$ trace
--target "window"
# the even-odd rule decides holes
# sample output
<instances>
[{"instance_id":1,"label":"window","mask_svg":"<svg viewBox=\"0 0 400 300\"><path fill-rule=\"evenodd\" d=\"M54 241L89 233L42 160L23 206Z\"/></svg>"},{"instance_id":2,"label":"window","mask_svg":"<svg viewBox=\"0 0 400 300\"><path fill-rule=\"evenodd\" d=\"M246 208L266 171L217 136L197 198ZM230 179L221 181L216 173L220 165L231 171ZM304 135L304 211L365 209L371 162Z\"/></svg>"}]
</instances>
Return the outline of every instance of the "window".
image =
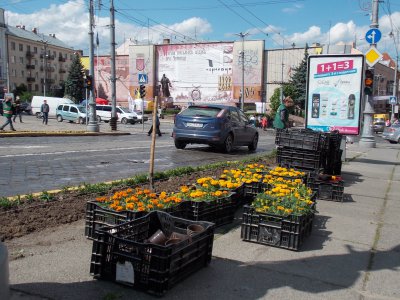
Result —
<instances>
[{"instance_id":1,"label":"window","mask_svg":"<svg viewBox=\"0 0 400 300\"><path fill-rule=\"evenodd\" d=\"M27 50L29 53L31 49L30 45L27 45Z\"/></svg>"},{"instance_id":2,"label":"window","mask_svg":"<svg viewBox=\"0 0 400 300\"><path fill-rule=\"evenodd\" d=\"M14 77L16 76L16 71L17 70L13 69L11 71L11 76L15 76Z\"/></svg>"},{"instance_id":3,"label":"window","mask_svg":"<svg viewBox=\"0 0 400 300\"><path fill-rule=\"evenodd\" d=\"M35 78L38 79L39 77L39 73L37 71L35 74Z\"/></svg>"},{"instance_id":4,"label":"window","mask_svg":"<svg viewBox=\"0 0 400 300\"><path fill-rule=\"evenodd\" d=\"M102 106L96 106L96 110L98 111L102 111L102 109L103 111Z\"/></svg>"},{"instance_id":5,"label":"window","mask_svg":"<svg viewBox=\"0 0 400 300\"><path fill-rule=\"evenodd\" d=\"M74 113L78 113L78 109L75 107L71 107L70 110L70 112Z\"/></svg>"},{"instance_id":6,"label":"window","mask_svg":"<svg viewBox=\"0 0 400 300\"><path fill-rule=\"evenodd\" d=\"M57 108L57 110L62 110L63 105L59 105Z\"/></svg>"},{"instance_id":7,"label":"window","mask_svg":"<svg viewBox=\"0 0 400 300\"><path fill-rule=\"evenodd\" d=\"M69 110L69 106L65 105L63 108L63 111L68 111Z\"/></svg>"},{"instance_id":8,"label":"window","mask_svg":"<svg viewBox=\"0 0 400 300\"><path fill-rule=\"evenodd\" d=\"M234 122L239 123L240 121L240 119L238 113L236 109L232 108L230 111L231 118L232 122Z\"/></svg>"},{"instance_id":9,"label":"window","mask_svg":"<svg viewBox=\"0 0 400 300\"><path fill-rule=\"evenodd\" d=\"M11 56L10 61L11 59L11 63L15 63L16 61L16 56Z\"/></svg>"},{"instance_id":10,"label":"window","mask_svg":"<svg viewBox=\"0 0 400 300\"><path fill-rule=\"evenodd\" d=\"M35 91L38 91L39 89L39 88L38 84L35 84Z\"/></svg>"},{"instance_id":11,"label":"window","mask_svg":"<svg viewBox=\"0 0 400 300\"><path fill-rule=\"evenodd\" d=\"M19 44L19 51L23 51L23 44Z\"/></svg>"},{"instance_id":12,"label":"window","mask_svg":"<svg viewBox=\"0 0 400 300\"><path fill-rule=\"evenodd\" d=\"M19 61L21 65L22 64L24 63L24 57L19 57Z\"/></svg>"},{"instance_id":13,"label":"window","mask_svg":"<svg viewBox=\"0 0 400 300\"><path fill-rule=\"evenodd\" d=\"M37 53L38 49L37 47L34 47L34 51L32 52Z\"/></svg>"},{"instance_id":14,"label":"window","mask_svg":"<svg viewBox=\"0 0 400 300\"><path fill-rule=\"evenodd\" d=\"M103 110L102 108L103 111L111 112L112 108L111 106L103 106Z\"/></svg>"},{"instance_id":15,"label":"window","mask_svg":"<svg viewBox=\"0 0 400 300\"><path fill-rule=\"evenodd\" d=\"M24 70L21 70L21 77L24 77L25 75Z\"/></svg>"},{"instance_id":16,"label":"window","mask_svg":"<svg viewBox=\"0 0 400 300\"><path fill-rule=\"evenodd\" d=\"M32 84L28 84L28 91L31 92L32 90Z\"/></svg>"},{"instance_id":17,"label":"window","mask_svg":"<svg viewBox=\"0 0 400 300\"><path fill-rule=\"evenodd\" d=\"M16 48L15 42L11 42L11 50L15 50Z\"/></svg>"}]
</instances>

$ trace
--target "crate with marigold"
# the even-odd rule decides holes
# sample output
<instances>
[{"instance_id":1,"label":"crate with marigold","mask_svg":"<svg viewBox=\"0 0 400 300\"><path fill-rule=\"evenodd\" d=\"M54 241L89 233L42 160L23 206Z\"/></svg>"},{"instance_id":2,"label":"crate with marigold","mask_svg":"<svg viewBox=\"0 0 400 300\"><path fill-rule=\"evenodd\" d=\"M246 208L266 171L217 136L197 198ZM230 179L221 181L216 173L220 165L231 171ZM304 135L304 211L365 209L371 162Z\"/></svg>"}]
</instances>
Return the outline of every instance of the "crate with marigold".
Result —
<instances>
[{"instance_id":1,"label":"crate with marigold","mask_svg":"<svg viewBox=\"0 0 400 300\"><path fill-rule=\"evenodd\" d=\"M107 226L114 226L143 216L149 212L159 210L167 212L175 216L183 217L186 211L182 203L182 199L175 194L163 192L156 194L148 189L136 188L130 188L115 192L112 196L97 197L94 201L88 201L86 205L85 228L85 236L91 239L96 238L96 231L102 227Z\"/></svg>"},{"instance_id":2,"label":"crate with marigold","mask_svg":"<svg viewBox=\"0 0 400 300\"><path fill-rule=\"evenodd\" d=\"M315 202L312 200L313 196L313 192L303 184L292 181L283 182L279 181L274 183L270 182L270 188L262 193L258 194L250 206L244 206L241 231L241 237L243 240L294 250L298 250L306 238L311 232L315 209Z\"/></svg>"},{"instance_id":3,"label":"crate with marigold","mask_svg":"<svg viewBox=\"0 0 400 300\"><path fill-rule=\"evenodd\" d=\"M197 221L206 221L215 223L217 227L219 226L233 222L236 205L232 199L233 191L220 189L216 190L201 188L182 186L179 193L177 195L184 200L184 204L186 208L186 212L185 215L187 219Z\"/></svg>"}]
</instances>

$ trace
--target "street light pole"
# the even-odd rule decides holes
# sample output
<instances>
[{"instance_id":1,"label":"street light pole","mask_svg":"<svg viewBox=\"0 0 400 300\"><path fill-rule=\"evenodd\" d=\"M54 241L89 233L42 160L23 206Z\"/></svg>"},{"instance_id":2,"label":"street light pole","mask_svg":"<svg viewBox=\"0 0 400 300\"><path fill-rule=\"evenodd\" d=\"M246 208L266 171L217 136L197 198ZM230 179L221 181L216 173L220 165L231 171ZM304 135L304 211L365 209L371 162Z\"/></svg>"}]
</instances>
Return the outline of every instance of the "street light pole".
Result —
<instances>
[{"instance_id":1,"label":"street light pole","mask_svg":"<svg viewBox=\"0 0 400 300\"><path fill-rule=\"evenodd\" d=\"M244 83L245 79L244 80L245 75L244 58L244 38L250 33L243 33L241 32L237 34L236 35L242 38L242 49L241 53L242 67L242 75L241 92L240 103L240 107L243 111L244 107L245 90L244 86L245 87Z\"/></svg>"},{"instance_id":2,"label":"street light pole","mask_svg":"<svg viewBox=\"0 0 400 300\"><path fill-rule=\"evenodd\" d=\"M95 82L94 61L94 56L93 37L94 33L93 32L93 19L94 15L93 0L90 0L89 5L89 54L90 68L89 73L92 77L92 81L90 93L89 98L89 121L87 125L87 130L90 132L99 132L99 126L97 122L96 111L96 103L94 97L94 86L93 82Z\"/></svg>"},{"instance_id":3,"label":"street light pole","mask_svg":"<svg viewBox=\"0 0 400 300\"><path fill-rule=\"evenodd\" d=\"M372 128L372 122L374 111L373 107L371 104L373 101L374 92L375 88L375 79L374 81L372 91L371 99L369 99L369 96L364 94L364 100L365 106L364 104L363 121L364 119L361 138L359 142L359 147L372 148L376 148L376 143ZM379 26L378 22L379 0L373 0L372 11L372 16L371 21L370 28L378 28ZM371 47L375 47L376 43L371 45Z\"/></svg>"}]
</instances>

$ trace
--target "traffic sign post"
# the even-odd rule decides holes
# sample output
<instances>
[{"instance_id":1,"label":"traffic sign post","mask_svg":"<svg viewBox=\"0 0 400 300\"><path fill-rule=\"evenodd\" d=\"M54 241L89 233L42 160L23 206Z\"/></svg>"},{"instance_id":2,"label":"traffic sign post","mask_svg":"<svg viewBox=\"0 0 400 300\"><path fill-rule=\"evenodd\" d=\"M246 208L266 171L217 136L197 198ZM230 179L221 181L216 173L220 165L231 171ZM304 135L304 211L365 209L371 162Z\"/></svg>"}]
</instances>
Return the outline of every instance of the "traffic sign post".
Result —
<instances>
[{"instance_id":1,"label":"traffic sign post","mask_svg":"<svg viewBox=\"0 0 400 300\"><path fill-rule=\"evenodd\" d=\"M368 30L365 36L366 41L370 44L375 44L379 42L381 38L382 35L380 30L376 28L371 28L373 29Z\"/></svg>"},{"instance_id":2,"label":"traffic sign post","mask_svg":"<svg viewBox=\"0 0 400 300\"><path fill-rule=\"evenodd\" d=\"M393 105L397 104L397 97L395 96L390 96L389 99L389 103Z\"/></svg>"},{"instance_id":3,"label":"traffic sign post","mask_svg":"<svg viewBox=\"0 0 400 300\"><path fill-rule=\"evenodd\" d=\"M141 84L146 84L148 83L148 79L147 74L139 73L138 76L138 83Z\"/></svg>"},{"instance_id":4,"label":"traffic sign post","mask_svg":"<svg viewBox=\"0 0 400 300\"><path fill-rule=\"evenodd\" d=\"M373 67L380 59L381 61L382 55L375 47L371 47L365 54L366 62L368 65L368 66Z\"/></svg>"}]
</instances>

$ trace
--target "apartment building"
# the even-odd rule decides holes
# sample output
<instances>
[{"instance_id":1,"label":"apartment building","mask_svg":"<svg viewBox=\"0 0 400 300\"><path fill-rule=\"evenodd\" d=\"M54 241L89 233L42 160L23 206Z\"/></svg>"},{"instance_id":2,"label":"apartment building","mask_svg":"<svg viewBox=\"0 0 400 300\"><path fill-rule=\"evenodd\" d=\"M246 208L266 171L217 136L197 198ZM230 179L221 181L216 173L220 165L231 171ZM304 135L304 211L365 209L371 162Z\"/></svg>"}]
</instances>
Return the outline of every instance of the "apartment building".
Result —
<instances>
[{"instance_id":1,"label":"apartment building","mask_svg":"<svg viewBox=\"0 0 400 300\"><path fill-rule=\"evenodd\" d=\"M55 34L44 34L39 32L37 28L28 29L23 25L12 26L4 24L4 10L0 10L0 28L2 19L5 30L5 38L4 55L7 60L5 64L0 61L1 71L6 82L5 89L11 91L21 84L25 84L30 92L37 94L44 94L48 95L61 88L61 83L67 79L67 73L71 64L74 54L76 51L57 38Z\"/></svg>"}]
</instances>

